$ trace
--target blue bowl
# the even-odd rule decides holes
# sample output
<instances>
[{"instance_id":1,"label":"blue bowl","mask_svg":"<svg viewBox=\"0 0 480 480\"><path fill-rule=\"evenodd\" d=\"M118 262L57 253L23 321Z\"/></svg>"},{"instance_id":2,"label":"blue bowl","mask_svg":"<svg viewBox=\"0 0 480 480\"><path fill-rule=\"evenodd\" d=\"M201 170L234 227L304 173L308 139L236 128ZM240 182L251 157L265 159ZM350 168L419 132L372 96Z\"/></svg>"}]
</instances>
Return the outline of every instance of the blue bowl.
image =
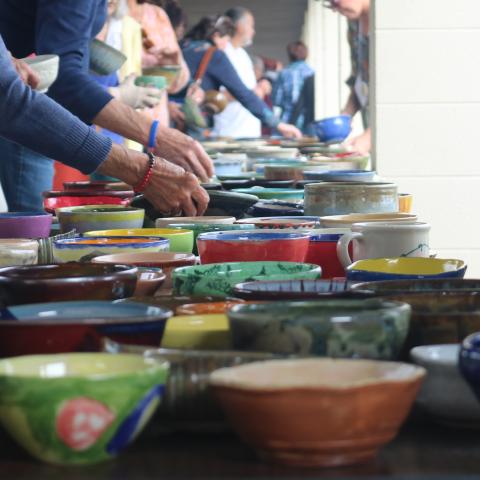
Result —
<instances>
[{"instance_id":1,"label":"blue bowl","mask_svg":"<svg viewBox=\"0 0 480 480\"><path fill-rule=\"evenodd\" d=\"M476 332L466 337L462 342L459 355L459 367L461 372L479 400L480 400L480 333Z\"/></svg>"},{"instance_id":2,"label":"blue bowl","mask_svg":"<svg viewBox=\"0 0 480 480\"><path fill-rule=\"evenodd\" d=\"M330 143L339 143L345 140L351 132L351 117L348 115L338 115L340 116L331 117L323 119L314 123L315 132L321 142Z\"/></svg>"},{"instance_id":3,"label":"blue bowl","mask_svg":"<svg viewBox=\"0 0 480 480\"><path fill-rule=\"evenodd\" d=\"M306 180L318 180L330 182L342 182L346 181L369 182L373 181L376 174L376 171L354 170L339 170L337 171L322 172L308 171L304 172L304 176Z\"/></svg>"}]
</instances>

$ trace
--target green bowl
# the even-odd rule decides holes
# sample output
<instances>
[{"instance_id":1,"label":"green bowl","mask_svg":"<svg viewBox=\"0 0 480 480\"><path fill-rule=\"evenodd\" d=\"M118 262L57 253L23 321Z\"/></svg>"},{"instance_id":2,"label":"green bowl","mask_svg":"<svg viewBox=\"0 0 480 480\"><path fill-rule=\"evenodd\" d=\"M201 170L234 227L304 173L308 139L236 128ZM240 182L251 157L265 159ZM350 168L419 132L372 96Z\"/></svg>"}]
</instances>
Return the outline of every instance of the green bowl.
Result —
<instances>
[{"instance_id":1,"label":"green bowl","mask_svg":"<svg viewBox=\"0 0 480 480\"><path fill-rule=\"evenodd\" d=\"M11 358L0 361L0 422L8 433L35 458L49 463L66 465L73 464L93 464L118 455L136 436L148 422L162 398L169 368L167 363L159 363L140 356L123 354L117 355L93 354L71 354L28 356Z\"/></svg>"},{"instance_id":2,"label":"green bowl","mask_svg":"<svg viewBox=\"0 0 480 480\"><path fill-rule=\"evenodd\" d=\"M321 269L318 265L290 262L229 262L220 264L212 264L200 266L182 267L175 270L173 274L174 294L206 296L211 295L225 298L233 295L233 289L236 284L248 281L263 280L316 279L321 278Z\"/></svg>"},{"instance_id":3,"label":"green bowl","mask_svg":"<svg viewBox=\"0 0 480 480\"><path fill-rule=\"evenodd\" d=\"M233 348L240 351L265 352L285 355L320 356L393 360L397 358L403 346L408 332L411 310L410 306L405 303L375 299L360 300L352 299L327 301L281 302L260 304L236 305L227 312L230 322Z\"/></svg>"},{"instance_id":4,"label":"green bowl","mask_svg":"<svg viewBox=\"0 0 480 480\"><path fill-rule=\"evenodd\" d=\"M135 85L144 87L148 87L150 86L162 90L167 88L167 78L160 76L147 75L138 76L135 80Z\"/></svg>"},{"instance_id":5,"label":"green bowl","mask_svg":"<svg viewBox=\"0 0 480 480\"><path fill-rule=\"evenodd\" d=\"M269 188L256 186L249 188L241 188L231 190L234 192L255 195L261 199L265 199L290 200L304 200L304 191L300 189Z\"/></svg>"},{"instance_id":6,"label":"green bowl","mask_svg":"<svg viewBox=\"0 0 480 480\"><path fill-rule=\"evenodd\" d=\"M165 77L167 84L168 89L176 80L180 74L181 70L181 65L165 65L163 66L156 66L152 67L144 68L142 72L143 76L156 76Z\"/></svg>"}]
</instances>

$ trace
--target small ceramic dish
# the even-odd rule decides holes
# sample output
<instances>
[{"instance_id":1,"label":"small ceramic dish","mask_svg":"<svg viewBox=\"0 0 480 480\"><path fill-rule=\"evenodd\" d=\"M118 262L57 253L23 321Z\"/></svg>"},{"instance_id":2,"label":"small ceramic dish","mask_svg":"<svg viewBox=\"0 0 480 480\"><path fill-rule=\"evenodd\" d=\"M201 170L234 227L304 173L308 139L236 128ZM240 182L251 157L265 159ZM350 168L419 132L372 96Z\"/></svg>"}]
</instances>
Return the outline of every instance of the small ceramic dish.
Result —
<instances>
[{"instance_id":1,"label":"small ceramic dish","mask_svg":"<svg viewBox=\"0 0 480 480\"><path fill-rule=\"evenodd\" d=\"M400 257L396 258L386 258L362 260L355 262L346 269L347 277L350 281L361 282L385 280L405 280L409 279L413 280L422 279L463 278L467 268L466 264L461 260L451 259L447 259L411 257Z\"/></svg>"},{"instance_id":2,"label":"small ceramic dish","mask_svg":"<svg viewBox=\"0 0 480 480\"><path fill-rule=\"evenodd\" d=\"M15 305L41 302L71 300L115 300L131 296L134 292L137 279L137 268L121 265L98 265L90 264L70 263L59 265L42 265L15 267L8 267L0 269L0 294L4 305Z\"/></svg>"},{"instance_id":3,"label":"small ceramic dish","mask_svg":"<svg viewBox=\"0 0 480 480\"><path fill-rule=\"evenodd\" d=\"M107 336L117 341L129 344L140 344L158 347L164 333L167 320L173 312L165 307L156 307L134 302L116 303L108 301L69 301L12 306L0 311L0 355L5 357L21 355L71 352L78 351L97 351L101 349L102 338Z\"/></svg>"},{"instance_id":4,"label":"small ceramic dish","mask_svg":"<svg viewBox=\"0 0 480 480\"><path fill-rule=\"evenodd\" d=\"M174 292L178 295L217 296L225 298L231 295L236 284L250 280L270 280L309 279L318 279L321 275L321 270L318 266L309 264L288 262L227 262L227 263L177 268L173 274Z\"/></svg>"},{"instance_id":5,"label":"small ceramic dish","mask_svg":"<svg viewBox=\"0 0 480 480\"><path fill-rule=\"evenodd\" d=\"M294 302L282 301L267 303L246 305L240 304L229 309L227 313L230 323L232 339L234 349L244 351L260 351L284 355L293 354L305 356L318 356L362 358L391 360L398 358L408 333L411 310L409 304L373 299L351 299Z\"/></svg>"},{"instance_id":6,"label":"small ceramic dish","mask_svg":"<svg viewBox=\"0 0 480 480\"><path fill-rule=\"evenodd\" d=\"M374 213L370 214L357 214L337 215L320 217L320 223L323 228L350 228L355 223L387 222L388 223L398 222L405 223L410 223L418 221L417 215L404 213Z\"/></svg>"},{"instance_id":7,"label":"small ceramic dish","mask_svg":"<svg viewBox=\"0 0 480 480\"><path fill-rule=\"evenodd\" d=\"M180 74L181 70L181 65L158 65L151 67L143 68L142 74L145 76L160 76L165 78L167 82L167 88L169 88L177 79Z\"/></svg>"},{"instance_id":8,"label":"small ceramic dish","mask_svg":"<svg viewBox=\"0 0 480 480\"><path fill-rule=\"evenodd\" d=\"M112 47L106 43L95 38L91 41L89 55L90 60L89 69L94 73L101 76L105 76L110 75L119 70L128 58L120 51Z\"/></svg>"},{"instance_id":9,"label":"small ceramic dish","mask_svg":"<svg viewBox=\"0 0 480 480\"><path fill-rule=\"evenodd\" d=\"M0 239L0 267L33 265L38 262L39 243L35 240L19 239Z\"/></svg>"},{"instance_id":10,"label":"small ceramic dish","mask_svg":"<svg viewBox=\"0 0 480 480\"><path fill-rule=\"evenodd\" d=\"M225 224L226 225L235 223L235 217L229 216L198 216L196 217L176 217L158 218L156 221L156 228L166 228L170 225L175 224L217 224L215 225Z\"/></svg>"},{"instance_id":11,"label":"small ceramic dish","mask_svg":"<svg viewBox=\"0 0 480 480\"><path fill-rule=\"evenodd\" d=\"M425 373L424 368L400 363L359 360L305 359L273 360L217 370L210 377L210 384L234 429L257 453L264 460L296 467L331 467L362 463L372 460L380 448L393 439L408 415Z\"/></svg>"},{"instance_id":12,"label":"small ceramic dish","mask_svg":"<svg viewBox=\"0 0 480 480\"><path fill-rule=\"evenodd\" d=\"M46 93L51 85L56 81L58 75L60 60L58 55L47 54L49 55L37 55L33 57L29 57L22 59L38 76L39 80L39 83L36 90L42 93Z\"/></svg>"},{"instance_id":13,"label":"small ceramic dish","mask_svg":"<svg viewBox=\"0 0 480 480\"><path fill-rule=\"evenodd\" d=\"M313 124L317 136L321 142L334 144L343 142L347 138L351 131L351 125L352 119L350 115L339 115L332 117L326 118L316 122Z\"/></svg>"},{"instance_id":14,"label":"small ceramic dish","mask_svg":"<svg viewBox=\"0 0 480 480\"><path fill-rule=\"evenodd\" d=\"M290 232L262 230L258 231L254 230L250 232L213 232L200 234L197 239L197 247L202 264L218 263L231 261L238 262L271 261L304 262L309 246L309 233L302 232L290 233Z\"/></svg>"},{"instance_id":15,"label":"small ceramic dish","mask_svg":"<svg viewBox=\"0 0 480 480\"><path fill-rule=\"evenodd\" d=\"M233 189L232 191L234 192L254 195L261 199L293 200L303 200L304 195L302 190L295 189L273 188L268 188L256 186L248 188Z\"/></svg>"},{"instance_id":16,"label":"small ceramic dish","mask_svg":"<svg viewBox=\"0 0 480 480\"><path fill-rule=\"evenodd\" d=\"M308 217L284 216L282 217L262 217L243 219L236 222L238 224L245 224L252 223L256 228L263 229L274 229L297 228L304 228L311 229L318 225L319 221L319 217Z\"/></svg>"},{"instance_id":17,"label":"small ceramic dish","mask_svg":"<svg viewBox=\"0 0 480 480\"><path fill-rule=\"evenodd\" d=\"M10 213L0 213L0 238L8 238L15 239L19 238L26 239L37 239L49 237L52 223L52 215L44 212L14 212Z\"/></svg>"},{"instance_id":18,"label":"small ceramic dish","mask_svg":"<svg viewBox=\"0 0 480 480\"><path fill-rule=\"evenodd\" d=\"M409 354L414 363L423 367L427 370L427 375L416 401L417 406L427 415L437 422L457 427L480 428L480 404L459 370L459 362L460 344L447 344L445 345L433 345L414 347Z\"/></svg>"},{"instance_id":19,"label":"small ceramic dish","mask_svg":"<svg viewBox=\"0 0 480 480\"><path fill-rule=\"evenodd\" d=\"M87 237L100 237L104 236L109 237L117 237L115 236L136 238L141 237L157 237L169 240L169 246L168 251L176 253L192 253L193 245L193 232L189 230L185 230L164 228L139 228L137 229L120 229L112 230L90 231L83 234Z\"/></svg>"},{"instance_id":20,"label":"small ceramic dish","mask_svg":"<svg viewBox=\"0 0 480 480\"><path fill-rule=\"evenodd\" d=\"M98 463L116 456L132 442L148 422L162 398L168 372L168 364L135 355L72 354L41 356L27 356L0 361L0 422L13 439L34 457L45 462L61 465L82 465Z\"/></svg>"},{"instance_id":21,"label":"small ceramic dish","mask_svg":"<svg viewBox=\"0 0 480 480\"><path fill-rule=\"evenodd\" d=\"M93 206L82 206L56 209L56 213L63 233L75 230L80 234L101 229L142 228L146 211L137 208L114 205L95 205Z\"/></svg>"},{"instance_id":22,"label":"small ceramic dish","mask_svg":"<svg viewBox=\"0 0 480 480\"><path fill-rule=\"evenodd\" d=\"M93 236L91 237L82 237L54 240L53 245L53 255L55 262L59 263L74 262L74 261L85 262L90 261L97 256L124 253L159 252L168 251L169 247L169 240L161 237L129 236Z\"/></svg>"}]
</instances>

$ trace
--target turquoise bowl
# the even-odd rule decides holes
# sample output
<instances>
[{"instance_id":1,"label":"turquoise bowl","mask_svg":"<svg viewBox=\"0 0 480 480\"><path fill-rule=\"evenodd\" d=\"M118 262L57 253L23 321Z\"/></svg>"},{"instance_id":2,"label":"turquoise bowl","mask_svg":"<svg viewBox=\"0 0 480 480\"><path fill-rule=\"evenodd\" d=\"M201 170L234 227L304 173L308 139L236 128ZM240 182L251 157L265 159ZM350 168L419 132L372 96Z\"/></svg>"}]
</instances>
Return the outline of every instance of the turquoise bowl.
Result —
<instances>
[{"instance_id":1,"label":"turquoise bowl","mask_svg":"<svg viewBox=\"0 0 480 480\"><path fill-rule=\"evenodd\" d=\"M238 193L241 193L255 195L261 199L293 200L303 200L304 196L304 191L300 189L267 188L258 186L254 186L256 187L235 189L231 190Z\"/></svg>"},{"instance_id":2,"label":"turquoise bowl","mask_svg":"<svg viewBox=\"0 0 480 480\"><path fill-rule=\"evenodd\" d=\"M317 279L321 277L321 269L318 265L290 262L228 262L224 263L179 268L174 271L173 276L174 293L178 295L216 296L225 298L232 295L236 284L248 281L263 280Z\"/></svg>"},{"instance_id":3,"label":"turquoise bowl","mask_svg":"<svg viewBox=\"0 0 480 480\"><path fill-rule=\"evenodd\" d=\"M402 348L408 333L411 310L410 306L405 303L375 299L358 300L353 298L325 301L282 302L236 305L228 310L233 346L235 350L291 355L378 359L391 360L397 358Z\"/></svg>"}]
</instances>

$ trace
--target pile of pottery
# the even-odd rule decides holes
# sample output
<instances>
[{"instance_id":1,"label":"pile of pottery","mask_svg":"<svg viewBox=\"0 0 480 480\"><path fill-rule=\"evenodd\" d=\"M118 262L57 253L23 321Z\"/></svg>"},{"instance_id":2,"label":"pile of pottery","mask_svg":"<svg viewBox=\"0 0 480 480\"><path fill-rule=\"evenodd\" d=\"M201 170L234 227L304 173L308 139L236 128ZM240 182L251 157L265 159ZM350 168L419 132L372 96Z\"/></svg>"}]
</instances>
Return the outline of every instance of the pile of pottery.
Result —
<instances>
[{"instance_id":1,"label":"pile of pottery","mask_svg":"<svg viewBox=\"0 0 480 480\"><path fill-rule=\"evenodd\" d=\"M144 198L133 199L129 187L112 184L78 183L45 195L45 208L55 214L54 223L66 238L50 237L53 264L36 265L39 240L58 233L52 226L52 214L0 214L0 237L13 237L0 241L0 376L0 425L35 458L55 464L91 464L118 455L150 421L151 434L164 435L171 431L234 429L264 460L301 467L345 465L368 461L395 436L414 405L418 414L443 422L472 426L480 425L480 333L480 281L463 279L467 267L462 260L436 258L430 248L430 226L411 212L411 205L401 209L397 186L379 180L364 161L331 145L247 139L211 142L205 146L214 151L219 182L208 186L211 202L207 216L163 218ZM345 162L364 170L344 172Z\"/></svg>"}]
</instances>

